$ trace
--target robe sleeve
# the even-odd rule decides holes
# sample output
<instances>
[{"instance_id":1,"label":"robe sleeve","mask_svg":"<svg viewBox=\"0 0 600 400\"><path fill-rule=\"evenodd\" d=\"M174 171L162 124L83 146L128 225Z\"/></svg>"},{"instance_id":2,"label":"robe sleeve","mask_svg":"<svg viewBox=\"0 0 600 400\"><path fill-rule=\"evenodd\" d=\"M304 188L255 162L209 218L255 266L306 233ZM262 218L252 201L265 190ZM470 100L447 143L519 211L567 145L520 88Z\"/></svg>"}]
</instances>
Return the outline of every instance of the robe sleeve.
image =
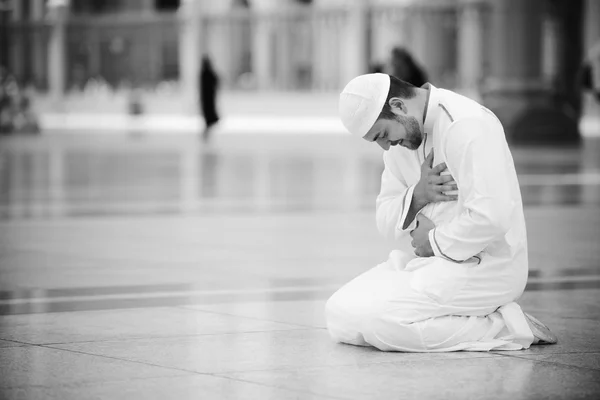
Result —
<instances>
[{"instance_id":1,"label":"robe sleeve","mask_svg":"<svg viewBox=\"0 0 600 400\"><path fill-rule=\"evenodd\" d=\"M469 118L457 121L451 125L442 144L448 167L459 187L459 196L463 197L461 212L447 222L442 224L429 232L429 240L435 255L459 262L466 260L478 254L493 242L506 234L511 227L511 218L517 204L514 197L514 190L511 184L511 174L515 174L513 162L507 147L503 130L496 125L479 118Z\"/></svg>"},{"instance_id":2,"label":"robe sleeve","mask_svg":"<svg viewBox=\"0 0 600 400\"><path fill-rule=\"evenodd\" d=\"M383 158L385 167L382 176L380 192L376 201L376 219L379 232L385 237L389 239L399 239L403 237L408 237L409 231L415 228L415 221L413 220L406 229L402 229L409 209L411 204L415 185L409 186L400 171L393 171L391 165L389 152L384 152Z\"/></svg>"}]
</instances>

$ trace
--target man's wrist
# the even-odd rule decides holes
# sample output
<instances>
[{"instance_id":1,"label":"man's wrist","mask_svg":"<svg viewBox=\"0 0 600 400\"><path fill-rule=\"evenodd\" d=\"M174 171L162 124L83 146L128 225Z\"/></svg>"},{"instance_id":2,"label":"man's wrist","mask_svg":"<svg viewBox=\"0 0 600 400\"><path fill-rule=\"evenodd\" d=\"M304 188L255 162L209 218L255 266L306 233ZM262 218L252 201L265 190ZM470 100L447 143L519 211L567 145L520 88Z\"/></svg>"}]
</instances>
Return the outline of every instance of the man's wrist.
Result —
<instances>
[{"instance_id":1,"label":"man's wrist","mask_svg":"<svg viewBox=\"0 0 600 400\"><path fill-rule=\"evenodd\" d=\"M413 205L415 213L419 211L428 204L427 200L422 196L420 194L417 190L417 187L413 192L413 196L411 204Z\"/></svg>"}]
</instances>

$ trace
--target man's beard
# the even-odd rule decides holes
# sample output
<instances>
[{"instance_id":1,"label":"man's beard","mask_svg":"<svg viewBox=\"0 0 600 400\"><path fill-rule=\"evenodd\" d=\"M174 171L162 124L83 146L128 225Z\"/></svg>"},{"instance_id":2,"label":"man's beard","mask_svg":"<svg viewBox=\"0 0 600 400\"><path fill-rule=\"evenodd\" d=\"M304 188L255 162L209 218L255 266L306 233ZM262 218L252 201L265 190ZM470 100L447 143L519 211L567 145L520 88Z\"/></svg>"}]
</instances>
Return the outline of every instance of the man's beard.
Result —
<instances>
[{"instance_id":1,"label":"man's beard","mask_svg":"<svg viewBox=\"0 0 600 400\"><path fill-rule=\"evenodd\" d=\"M396 116L397 121L402 124L406 132L406 136L403 143L406 147L412 150L415 150L419 148L423 140L423 135L422 135L420 126L416 118L411 116L409 117L400 116Z\"/></svg>"}]
</instances>

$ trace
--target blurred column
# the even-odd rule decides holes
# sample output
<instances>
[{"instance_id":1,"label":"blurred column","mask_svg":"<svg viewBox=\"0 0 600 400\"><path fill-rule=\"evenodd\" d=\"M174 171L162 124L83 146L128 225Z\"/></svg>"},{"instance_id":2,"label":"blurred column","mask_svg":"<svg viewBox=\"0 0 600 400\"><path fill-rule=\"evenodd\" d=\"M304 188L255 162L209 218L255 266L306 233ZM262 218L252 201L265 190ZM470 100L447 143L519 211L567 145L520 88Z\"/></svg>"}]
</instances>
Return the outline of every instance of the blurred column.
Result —
<instances>
[{"instance_id":1,"label":"blurred column","mask_svg":"<svg viewBox=\"0 0 600 400\"><path fill-rule=\"evenodd\" d=\"M290 89L294 88L294 78L293 69L295 65L294 60L295 54L298 50L294 44L293 39L294 30L297 32L299 28L291 18L284 17L283 21L278 21L276 29L277 35L276 34L277 64L277 68L278 88L284 89Z\"/></svg>"},{"instance_id":2,"label":"blurred column","mask_svg":"<svg viewBox=\"0 0 600 400\"><path fill-rule=\"evenodd\" d=\"M51 27L48 48L48 68L49 90L52 97L58 101L62 100L64 95L66 84L66 31L69 8L69 0L49 0L47 3L48 10L47 17Z\"/></svg>"},{"instance_id":3,"label":"blurred column","mask_svg":"<svg viewBox=\"0 0 600 400\"><path fill-rule=\"evenodd\" d=\"M46 32L44 24L45 12L45 0L31 0L32 19L35 24L35 32L33 38L33 44L32 48L33 58L33 68L35 85L37 89L40 89L39 85L45 80L46 74L45 74L47 63L46 57L44 53L46 48L45 37L46 39Z\"/></svg>"},{"instance_id":4,"label":"blurred column","mask_svg":"<svg viewBox=\"0 0 600 400\"><path fill-rule=\"evenodd\" d=\"M578 130L575 118L567 114L562 106L555 101L550 83L543 80L542 65L542 25L545 12L545 0L497 0L492 2L490 50L491 63L489 76L486 81L483 95L484 103L498 115L510 140L522 142L530 142L554 140L572 140L578 138Z\"/></svg>"},{"instance_id":5,"label":"blurred column","mask_svg":"<svg viewBox=\"0 0 600 400\"><path fill-rule=\"evenodd\" d=\"M583 50L585 59L592 63L592 67L593 81L596 86L597 90L600 90L600 1L596 0L585 0L584 9L584 37ZM586 102L586 111L600 118L600 107L595 98L589 93L585 96Z\"/></svg>"},{"instance_id":6,"label":"blurred column","mask_svg":"<svg viewBox=\"0 0 600 400\"><path fill-rule=\"evenodd\" d=\"M182 0L178 13L179 21L179 79L180 93L183 100L183 104L184 112L191 114L196 114L198 107L198 96L199 84L200 62L202 52L201 23L201 0Z\"/></svg>"},{"instance_id":7,"label":"blurred column","mask_svg":"<svg viewBox=\"0 0 600 400\"><path fill-rule=\"evenodd\" d=\"M443 87L452 87L456 85L456 71L455 67L456 47L456 42L454 34L458 28L454 4L448 0L443 0L430 4L426 1L415 2L411 9L409 22L411 30L411 42L409 46L413 53L418 64L422 66L427 74L429 81L435 85Z\"/></svg>"},{"instance_id":8,"label":"blurred column","mask_svg":"<svg viewBox=\"0 0 600 400\"><path fill-rule=\"evenodd\" d=\"M271 46L272 26L270 21L266 18L259 15L254 17L253 53L252 54L252 68L255 76L257 88L262 89L270 88L272 76L270 65L271 53Z\"/></svg>"},{"instance_id":9,"label":"blurred column","mask_svg":"<svg viewBox=\"0 0 600 400\"><path fill-rule=\"evenodd\" d=\"M9 48L11 42L9 37L10 35L9 28L10 16L13 4L7 0L0 0L0 64L8 68L10 59L9 54L10 49Z\"/></svg>"},{"instance_id":10,"label":"blurred column","mask_svg":"<svg viewBox=\"0 0 600 400\"><path fill-rule=\"evenodd\" d=\"M278 4L273 0L257 0L252 3L254 8L253 19L252 68L256 82L257 89L269 89L273 87L274 73L273 67L275 54L273 53L275 20L271 14Z\"/></svg>"},{"instance_id":11,"label":"blurred column","mask_svg":"<svg viewBox=\"0 0 600 400\"><path fill-rule=\"evenodd\" d=\"M585 0L584 9L585 9L584 16L585 14L584 27L585 32L584 35L584 46L586 51L592 48L596 44L600 41L600 1L596 0Z\"/></svg>"},{"instance_id":12,"label":"blurred column","mask_svg":"<svg viewBox=\"0 0 600 400\"><path fill-rule=\"evenodd\" d=\"M9 60L10 64L8 66L10 73L19 80L23 78L24 69L23 64L24 57L23 55L25 46L24 35L25 31L23 17L23 5L21 2L13 1L11 5L11 12L12 10L11 21L13 25L10 33L11 35L9 43Z\"/></svg>"},{"instance_id":13,"label":"blurred column","mask_svg":"<svg viewBox=\"0 0 600 400\"><path fill-rule=\"evenodd\" d=\"M221 80L221 86L225 86L233 80L234 76L233 72L236 66L233 57L234 47L240 45L232 33L234 27L240 23L229 1L225 2L207 1L202 4L202 15L205 19L202 27L203 43L203 51L207 53L210 57L214 67Z\"/></svg>"},{"instance_id":14,"label":"blurred column","mask_svg":"<svg viewBox=\"0 0 600 400\"><path fill-rule=\"evenodd\" d=\"M346 33L344 37L341 71L342 80L341 85L342 87L349 81L357 76L368 72L369 54L368 47L369 25L368 17L369 13L368 4L368 0L356 0L349 4L346 19Z\"/></svg>"},{"instance_id":15,"label":"blurred column","mask_svg":"<svg viewBox=\"0 0 600 400\"><path fill-rule=\"evenodd\" d=\"M458 30L458 78L457 87L461 92L470 97L475 99L479 99L479 85L482 77L483 55L483 45L482 38L483 34L482 17L482 9L483 3L479 0L461 0L459 11Z\"/></svg>"}]
</instances>

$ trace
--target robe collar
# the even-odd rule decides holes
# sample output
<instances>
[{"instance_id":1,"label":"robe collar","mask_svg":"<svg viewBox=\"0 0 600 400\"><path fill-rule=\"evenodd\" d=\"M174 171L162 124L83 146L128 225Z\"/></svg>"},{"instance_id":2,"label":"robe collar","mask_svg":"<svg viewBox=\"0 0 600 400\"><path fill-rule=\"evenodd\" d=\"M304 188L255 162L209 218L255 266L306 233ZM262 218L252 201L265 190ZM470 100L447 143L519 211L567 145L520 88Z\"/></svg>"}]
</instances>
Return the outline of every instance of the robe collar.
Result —
<instances>
[{"instance_id":1,"label":"robe collar","mask_svg":"<svg viewBox=\"0 0 600 400\"><path fill-rule=\"evenodd\" d=\"M431 137L433 132L433 128L439 114L439 109L438 105L440 100L441 94L439 89L438 89L430 83L426 83L421 87L429 89L428 99L426 107L424 111L424 122L423 120L424 133Z\"/></svg>"}]
</instances>

